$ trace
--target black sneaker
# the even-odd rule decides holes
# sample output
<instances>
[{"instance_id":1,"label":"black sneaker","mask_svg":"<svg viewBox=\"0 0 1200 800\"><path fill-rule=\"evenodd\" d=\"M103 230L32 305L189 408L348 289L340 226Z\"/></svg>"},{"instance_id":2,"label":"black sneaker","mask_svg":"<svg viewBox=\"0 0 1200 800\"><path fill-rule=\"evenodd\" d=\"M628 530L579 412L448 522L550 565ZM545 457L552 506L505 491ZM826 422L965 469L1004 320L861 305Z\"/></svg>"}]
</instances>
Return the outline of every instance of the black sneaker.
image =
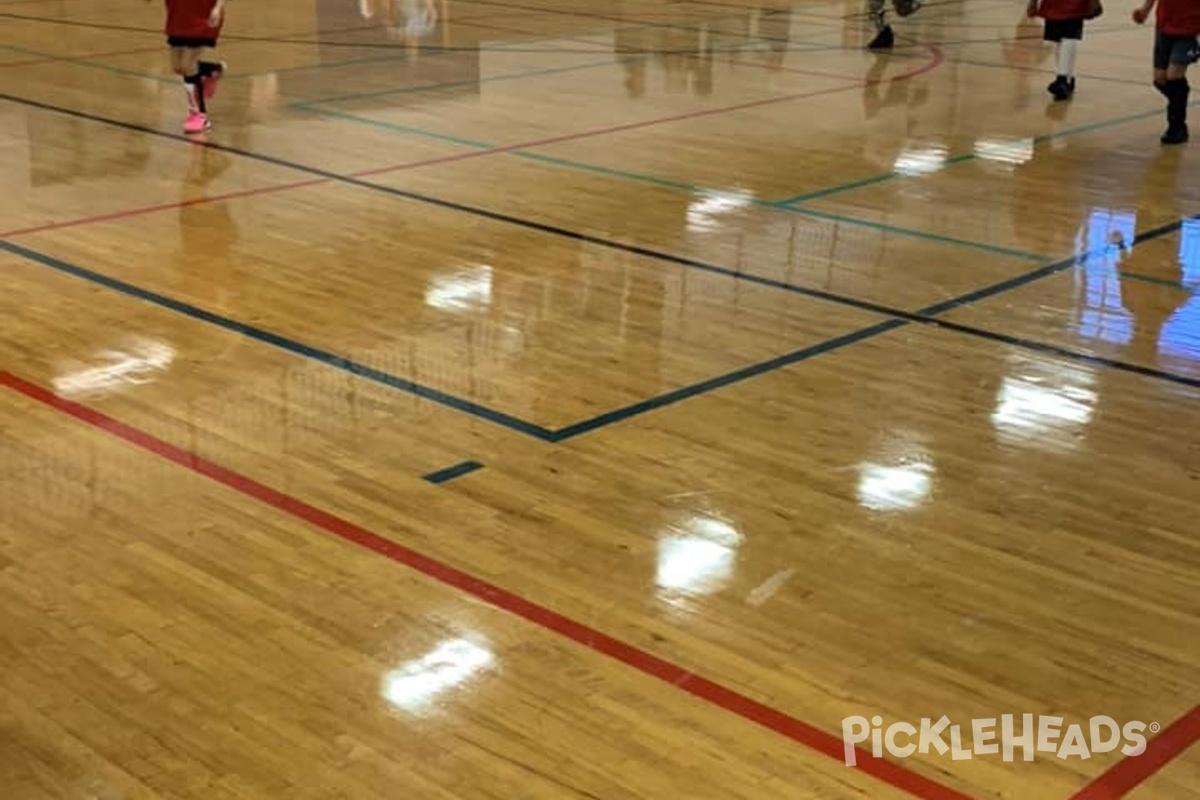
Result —
<instances>
[{"instance_id":1,"label":"black sneaker","mask_svg":"<svg viewBox=\"0 0 1200 800\"><path fill-rule=\"evenodd\" d=\"M891 49L894 45L894 33L890 25L884 27L868 45L868 49Z\"/></svg>"},{"instance_id":2,"label":"black sneaker","mask_svg":"<svg viewBox=\"0 0 1200 800\"><path fill-rule=\"evenodd\" d=\"M1180 126L1170 126L1166 132L1161 136L1161 143L1168 145L1182 144L1189 140L1189 131L1185 124Z\"/></svg>"},{"instance_id":3,"label":"black sneaker","mask_svg":"<svg viewBox=\"0 0 1200 800\"><path fill-rule=\"evenodd\" d=\"M1052 82L1047 87L1048 92L1058 101L1062 101L1070 99L1074 93L1076 84L1074 78L1068 78L1060 75Z\"/></svg>"}]
</instances>

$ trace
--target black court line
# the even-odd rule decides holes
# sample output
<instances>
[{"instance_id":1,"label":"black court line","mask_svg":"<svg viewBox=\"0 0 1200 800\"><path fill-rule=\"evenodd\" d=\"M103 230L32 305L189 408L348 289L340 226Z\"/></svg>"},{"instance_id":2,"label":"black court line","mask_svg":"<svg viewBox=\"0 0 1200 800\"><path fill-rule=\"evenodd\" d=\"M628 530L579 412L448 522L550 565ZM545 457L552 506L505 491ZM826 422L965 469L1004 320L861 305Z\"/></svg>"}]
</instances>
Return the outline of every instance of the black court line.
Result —
<instances>
[{"instance_id":1,"label":"black court line","mask_svg":"<svg viewBox=\"0 0 1200 800\"><path fill-rule=\"evenodd\" d=\"M196 142L183 135L0 93L0 99L39 109L213 149L354 186L505 223L790 292L884 316L889 320L741 369L648 399L554 430L515 417L270 332L143 289L11 243L0 242L0 249L240 334L468 414L546 442L559 442L681 401L887 332L909 323L938 325L945 329L1044 353L1052 351L1063 357L1108 366L1185 385L1200 385L1200 381L1173 373L1114 360L955 323L943 323L934 316L1012 290L1081 264L1095 253L1074 256L914 312L749 274L675 255L375 183L251 151L209 142ZM1182 224L1182 220L1136 236L1135 245L1177 230Z\"/></svg>"},{"instance_id":2,"label":"black court line","mask_svg":"<svg viewBox=\"0 0 1200 800\"><path fill-rule=\"evenodd\" d=\"M442 484L471 473L483 468L483 464L475 461L465 461L427 474L423 476L426 481L436 484Z\"/></svg>"}]
</instances>

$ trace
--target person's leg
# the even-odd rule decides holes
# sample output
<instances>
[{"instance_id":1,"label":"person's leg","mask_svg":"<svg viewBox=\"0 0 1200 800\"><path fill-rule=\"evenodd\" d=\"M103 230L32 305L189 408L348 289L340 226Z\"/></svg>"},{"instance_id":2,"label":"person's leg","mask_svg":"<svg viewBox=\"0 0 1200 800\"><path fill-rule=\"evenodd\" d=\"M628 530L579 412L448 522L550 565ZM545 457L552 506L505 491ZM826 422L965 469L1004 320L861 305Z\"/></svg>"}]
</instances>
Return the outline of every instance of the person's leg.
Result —
<instances>
[{"instance_id":1,"label":"person's leg","mask_svg":"<svg viewBox=\"0 0 1200 800\"><path fill-rule=\"evenodd\" d=\"M1187 70L1191 57L1191 44L1186 40L1179 40L1172 49L1172 56L1165 75L1164 93L1168 100L1168 130L1164 135L1162 141L1167 144L1176 144L1186 142L1189 137L1187 122L1187 115L1190 92Z\"/></svg>"},{"instance_id":2,"label":"person's leg","mask_svg":"<svg viewBox=\"0 0 1200 800\"><path fill-rule=\"evenodd\" d=\"M1074 20L1064 24L1061 40L1058 44L1056 75L1064 81L1062 85L1065 91L1061 96L1056 94L1057 99L1066 99L1075 91L1075 65L1083 34L1083 20Z\"/></svg>"},{"instance_id":3,"label":"person's leg","mask_svg":"<svg viewBox=\"0 0 1200 800\"><path fill-rule=\"evenodd\" d=\"M215 94L218 83L225 73L227 66L224 61L210 61L200 60L198 63L198 69L202 82L206 100L212 98Z\"/></svg>"},{"instance_id":4,"label":"person's leg","mask_svg":"<svg viewBox=\"0 0 1200 800\"><path fill-rule=\"evenodd\" d=\"M179 51L177 61L173 54L173 64L178 64L176 71L183 78L188 104L188 114L184 127L186 133L197 133L209 128L206 112L204 81L199 65L202 48L191 46L174 48Z\"/></svg>"},{"instance_id":5,"label":"person's leg","mask_svg":"<svg viewBox=\"0 0 1200 800\"><path fill-rule=\"evenodd\" d=\"M1190 93L1190 87L1187 77L1187 67L1195 58L1195 39L1173 37L1156 34L1155 61L1155 85L1168 101L1167 112L1168 128L1160 140L1165 144L1180 144L1188 140L1187 109Z\"/></svg>"}]
</instances>

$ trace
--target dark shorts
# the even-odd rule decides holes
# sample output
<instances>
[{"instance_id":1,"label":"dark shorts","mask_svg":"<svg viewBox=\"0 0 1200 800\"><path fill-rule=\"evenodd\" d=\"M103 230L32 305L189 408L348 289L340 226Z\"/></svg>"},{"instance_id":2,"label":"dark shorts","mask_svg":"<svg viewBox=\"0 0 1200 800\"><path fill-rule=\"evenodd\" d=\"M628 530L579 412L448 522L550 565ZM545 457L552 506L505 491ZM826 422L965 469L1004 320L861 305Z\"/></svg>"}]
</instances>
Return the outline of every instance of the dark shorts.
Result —
<instances>
[{"instance_id":1,"label":"dark shorts","mask_svg":"<svg viewBox=\"0 0 1200 800\"><path fill-rule=\"evenodd\" d=\"M1076 19L1074 20L1046 20L1044 26L1043 40L1053 42L1058 42L1064 40L1083 40L1084 19Z\"/></svg>"},{"instance_id":2,"label":"dark shorts","mask_svg":"<svg viewBox=\"0 0 1200 800\"><path fill-rule=\"evenodd\" d=\"M1159 70L1165 70L1172 65L1188 65L1196 62L1200 57L1200 45L1196 37L1179 37L1169 36L1156 32L1154 52L1154 69Z\"/></svg>"},{"instance_id":3,"label":"dark shorts","mask_svg":"<svg viewBox=\"0 0 1200 800\"><path fill-rule=\"evenodd\" d=\"M192 48L196 49L207 48L215 48L217 45L217 40L213 38L172 37L167 38L168 46L173 47Z\"/></svg>"}]
</instances>

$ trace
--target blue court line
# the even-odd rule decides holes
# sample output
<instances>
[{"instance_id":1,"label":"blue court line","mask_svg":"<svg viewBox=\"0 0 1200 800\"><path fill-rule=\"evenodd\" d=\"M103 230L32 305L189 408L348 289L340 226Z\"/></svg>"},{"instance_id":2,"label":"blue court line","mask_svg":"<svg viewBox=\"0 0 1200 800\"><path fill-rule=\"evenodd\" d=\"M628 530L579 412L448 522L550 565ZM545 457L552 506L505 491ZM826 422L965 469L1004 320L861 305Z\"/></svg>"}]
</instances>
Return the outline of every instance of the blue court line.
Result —
<instances>
[{"instance_id":1,"label":"blue court line","mask_svg":"<svg viewBox=\"0 0 1200 800\"><path fill-rule=\"evenodd\" d=\"M1108 366L1177 383L1200 386L1200 380L1114 360L1101 362L1089 354L936 319L934 316L1008 291L1080 264L1095 253L1078 255L937 304L914 313L863 300L739 272L703 262L527 220L321 170L258 153L212 143L193 143L348 184L476 216L593 244L840 304L892 318L866 329L836 337L834 347L817 345L653 398L555 430L550 429L383 372L317 348L242 323L1 240L0 248L16 255L238 333L276 347L445 406L546 442L558 442L776 368L873 337L908 323L930 324L983 338L1003 341L1040 352L1051 348L1064 357ZM0 99L32 107L175 140L189 141L185 136L0 93ZM1182 226L1183 220L1137 235L1135 244L1170 233Z\"/></svg>"},{"instance_id":2,"label":"blue court line","mask_svg":"<svg viewBox=\"0 0 1200 800\"><path fill-rule=\"evenodd\" d=\"M1077 255L925 308L915 313L898 312L895 318L816 344L798 351L620 408L554 431L551 441L560 442L705 393L888 333L911 324L923 325L1093 365L1200 389L1200 378L1195 378L1022 337L997 332L938 318L938 316L1025 286L1076 267L1106 250L1098 250ZM1141 233L1134 238L1134 245L1146 242L1179 230L1182 220Z\"/></svg>"},{"instance_id":3,"label":"blue court line","mask_svg":"<svg viewBox=\"0 0 1200 800\"><path fill-rule=\"evenodd\" d=\"M430 483L439 484L448 482L457 478L478 470L484 466L480 463L475 461L466 461L426 474L423 478Z\"/></svg>"},{"instance_id":4,"label":"blue court line","mask_svg":"<svg viewBox=\"0 0 1200 800\"><path fill-rule=\"evenodd\" d=\"M1200 389L1200 379L1082 352L1056 345L936 318L937 316L1027 285L1078 266L1104 250L1077 255L914 312L892 310L892 318L788 353L555 429L549 429L478 404L366 366L346 358L257 328L8 242L0 241L0 249L34 262L247 337L300 356L473 416L547 443L558 443L809 359L917 323L1047 354ZM1137 235L1133 244L1143 243L1180 229L1182 220ZM461 464L448 469L471 470Z\"/></svg>"},{"instance_id":5,"label":"blue court line","mask_svg":"<svg viewBox=\"0 0 1200 800\"><path fill-rule=\"evenodd\" d=\"M553 432L551 441L558 443L643 414L765 374L897 329L909 323L905 320L892 319L826 340L799 350L668 392L661 395L634 403L561 428Z\"/></svg>"},{"instance_id":6,"label":"blue court line","mask_svg":"<svg viewBox=\"0 0 1200 800\"><path fill-rule=\"evenodd\" d=\"M484 406L373 368L322 349L314 347L181 301L64 261L22 246L0 240L0 250L52 269L87 281L214 326L389 387L471 415L541 440L551 440L552 432L545 428Z\"/></svg>"}]
</instances>

